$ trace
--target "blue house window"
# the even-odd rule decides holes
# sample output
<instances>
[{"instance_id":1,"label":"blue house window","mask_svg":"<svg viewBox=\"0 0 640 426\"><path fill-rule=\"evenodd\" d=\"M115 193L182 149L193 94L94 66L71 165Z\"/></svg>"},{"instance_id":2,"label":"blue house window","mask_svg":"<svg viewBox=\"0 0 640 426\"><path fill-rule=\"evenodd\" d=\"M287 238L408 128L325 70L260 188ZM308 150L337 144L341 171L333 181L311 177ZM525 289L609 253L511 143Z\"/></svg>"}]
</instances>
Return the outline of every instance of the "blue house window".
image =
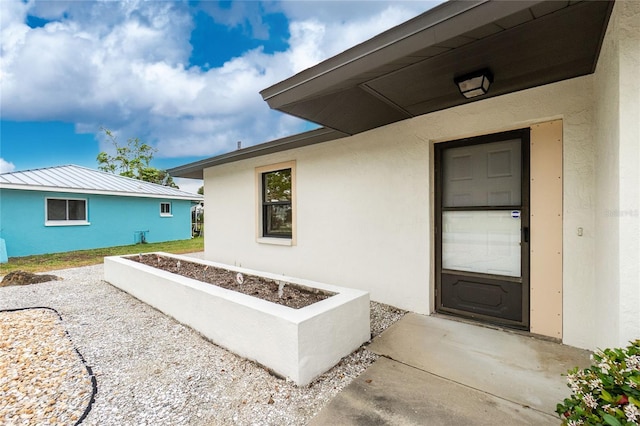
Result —
<instances>
[{"instance_id":1,"label":"blue house window","mask_svg":"<svg viewBox=\"0 0 640 426\"><path fill-rule=\"evenodd\" d=\"M50 198L46 198L46 226L88 225L90 223L87 220L87 199Z\"/></svg>"},{"instance_id":2,"label":"blue house window","mask_svg":"<svg viewBox=\"0 0 640 426\"><path fill-rule=\"evenodd\" d=\"M171 207L171 203L167 202L163 202L161 203L160 204L160 215L165 217L169 217L172 216Z\"/></svg>"}]
</instances>

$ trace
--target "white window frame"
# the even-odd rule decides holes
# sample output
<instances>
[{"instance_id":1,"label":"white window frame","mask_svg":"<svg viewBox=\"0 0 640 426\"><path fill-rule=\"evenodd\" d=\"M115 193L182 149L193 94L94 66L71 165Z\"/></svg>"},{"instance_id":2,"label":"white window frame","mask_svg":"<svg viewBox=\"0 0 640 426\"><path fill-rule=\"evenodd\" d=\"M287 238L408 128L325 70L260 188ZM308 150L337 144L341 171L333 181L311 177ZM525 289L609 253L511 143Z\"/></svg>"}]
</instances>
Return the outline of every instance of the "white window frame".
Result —
<instances>
[{"instance_id":1,"label":"white window frame","mask_svg":"<svg viewBox=\"0 0 640 426\"><path fill-rule=\"evenodd\" d=\"M88 198L58 197L45 197L44 209L45 221L45 226L83 226L90 225L90 222L86 219L88 219ZM49 200L62 200L67 201L67 210L66 214L68 218L68 201L83 201L85 209L85 220L71 220L67 219L63 220L48 220L48 206Z\"/></svg>"},{"instance_id":2,"label":"white window frame","mask_svg":"<svg viewBox=\"0 0 640 426\"><path fill-rule=\"evenodd\" d=\"M284 162L255 168L255 188L256 198L255 202L256 208L256 241L261 244L267 244L285 246L295 246L297 241L297 219L296 196L296 160ZM291 196L292 218L292 227L291 238L269 237L265 237L263 234L263 174L284 169L291 169Z\"/></svg>"},{"instance_id":3,"label":"white window frame","mask_svg":"<svg viewBox=\"0 0 640 426\"><path fill-rule=\"evenodd\" d=\"M163 217L171 217L173 216L172 211L172 203L170 202L160 202L160 207L159 205L160 212L160 216ZM167 212L163 212L163 205L168 205L169 207L169 211Z\"/></svg>"}]
</instances>

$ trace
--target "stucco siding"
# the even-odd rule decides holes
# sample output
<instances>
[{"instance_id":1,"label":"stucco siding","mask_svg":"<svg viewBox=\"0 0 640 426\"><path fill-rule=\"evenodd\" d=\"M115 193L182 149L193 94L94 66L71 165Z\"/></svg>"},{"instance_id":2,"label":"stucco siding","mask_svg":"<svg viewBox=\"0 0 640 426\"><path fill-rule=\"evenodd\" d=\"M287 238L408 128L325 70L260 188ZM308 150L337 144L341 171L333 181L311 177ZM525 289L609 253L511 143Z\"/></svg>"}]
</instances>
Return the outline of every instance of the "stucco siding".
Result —
<instances>
[{"instance_id":1,"label":"stucco siding","mask_svg":"<svg viewBox=\"0 0 640 426\"><path fill-rule=\"evenodd\" d=\"M593 312L606 313L598 316L595 328L602 346L624 345L630 340L640 337L640 212L640 85L637 79L640 61L640 2L618 1L615 6L605 38L594 80L596 105L597 175L597 208L595 213L597 220L597 289L594 300Z\"/></svg>"},{"instance_id":2,"label":"stucco siding","mask_svg":"<svg viewBox=\"0 0 640 426\"><path fill-rule=\"evenodd\" d=\"M599 311L607 312L607 315L599 316L599 320L591 325L605 347L616 345L618 339L617 332L610 332L620 328L619 305L620 290L618 284L620 280L619 257L619 216L618 212L620 200L619 149L620 130L619 125L619 80L618 41L615 36L618 32L618 22L619 4L617 4L609 24L594 78L595 97L600 100L595 107L595 136L598 160L598 166L596 170L596 197L597 205L595 213L597 226L596 231L596 256L599 261L599 266L596 270L596 281L601 284L595 289L593 296L594 303L588 308L594 312Z\"/></svg>"},{"instance_id":3,"label":"stucco siding","mask_svg":"<svg viewBox=\"0 0 640 426\"><path fill-rule=\"evenodd\" d=\"M373 297L399 306L404 305L415 311L426 313L429 309L428 271L410 265L429 265L428 215L414 214L412 220L407 220L407 210L428 209L429 168L423 163L428 160L428 144L414 138L410 143L400 143L396 155L390 155L385 138L353 137L346 146L331 142L332 149L321 145L205 170L206 187L205 204L214 206L205 217L205 241L207 258L242 266L305 278L315 276L328 283L369 290ZM290 247L256 243L255 232L256 208L255 203L254 168L293 159L297 161L297 245ZM403 299L406 290L417 293L412 304Z\"/></svg>"},{"instance_id":4,"label":"stucco siding","mask_svg":"<svg viewBox=\"0 0 640 426\"><path fill-rule=\"evenodd\" d=\"M596 73L590 75L480 101L414 118L339 140L214 167L204 170L207 208L205 246L207 259L370 291L372 299L428 315L434 310L433 223L433 143L527 127L555 120L562 120L562 310L551 314L560 316L563 343L589 349L622 344L640 335L640 227L639 210L640 162L639 86L638 82L640 6L639 2L616 2ZM297 165L297 240L294 246L265 245L256 241L257 202L254 168L294 160ZM549 230L531 228L532 238ZM532 264L532 268L546 267Z\"/></svg>"},{"instance_id":5,"label":"stucco siding","mask_svg":"<svg viewBox=\"0 0 640 426\"><path fill-rule=\"evenodd\" d=\"M136 231L150 231L146 234L148 242L158 242L190 238L190 201L96 195L92 195L1 189L1 235L6 241L8 256L12 257L132 244L136 242ZM46 197L75 199L79 198L87 200L87 215L88 225L45 226L45 201ZM160 202L170 202L172 207L172 217L160 217Z\"/></svg>"},{"instance_id":6,"label":"stucco siding","mask_svg":"<svg viewBox=\"0 0 640 426\"><path fill-rule=\"evenodd\" d=\"M640 67L640 3L625 1L621 8L620 17L621 50L620 61L620 108L621 178L621 202L620 211L625 213L621 214L620 232L621 262L621 287L620 296L621 324L619 344L640 337L640 164L640 83L637 78Z\"/></svg>"},{"instance_id":7,"label":"stucco siding","mask_svg":"<svg viewBox=\"0 0 640 426\"><path fill-rule=\"evenodd\" d=\"M594 226L593 201L594 197L593 180L594 164L592 128L591 124L593 95L591 77L587 76L482 101L416 119L411 124L423 122L421 128L430 131L422 137L446 140L515 128L525 127L560 117L563 122L563 300L562 308L563 341L579 347L591 347L594 341L585 325L593 321L592 317L585 311L584 306L592 306L594 281L594 243L593 238ZM532 239L545 229L531 229ZM434 135L430 130L436 126L441 136ZM577 228L586 230L581 238L577 234ZM532 264L531 268L545 266Z\"/></svg>"},{"instance_id":8,"label":"stucco siding","mask_svg":"<svg viewBox=\"0 0 640 426\"><path fill-rule=\"evenodd\" d=\"M458 107L394 124L344 139L204 170L207 189L205 203L216 213L206 216L206 258L254 268L369 290L373 299L421 313L429 313L433 310L432 233L431 143L529 126L561 117L564 124L564 251L572 253L563 263L565 296L589 304L592 300L584 288L593 293L594 275L592 264L594 251L593 238L575 236L578 226L593 233L593 180L594 162L590 120L592 116L592 86L590 77L583 77ZM288 160L297 161L297 245L293 247L271 246L257 243L255 237L255 201L254 168ZM565 300L563 308L572 313L564 322L565 338L589 346L588 332L580 325L590 320L583 310Z\"/></svg>"}]
</instances>

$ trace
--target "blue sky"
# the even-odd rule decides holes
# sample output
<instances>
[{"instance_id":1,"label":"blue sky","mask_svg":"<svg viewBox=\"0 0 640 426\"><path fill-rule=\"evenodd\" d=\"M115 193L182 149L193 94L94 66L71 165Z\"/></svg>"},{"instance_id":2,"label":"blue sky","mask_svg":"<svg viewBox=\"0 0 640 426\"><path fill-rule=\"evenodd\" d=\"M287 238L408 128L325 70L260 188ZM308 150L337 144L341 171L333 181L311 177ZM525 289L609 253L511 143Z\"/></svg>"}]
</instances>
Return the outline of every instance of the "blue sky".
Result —
<instances>
[{"instance_id":1,"label":"blue sky","mask_svg":"<svg viewBox=\"0 0 640 426\"><path fill-rule=\"evenodd\" d=\"M0 173L67 164L97 168L96 155L110 148L99 128L111 129L121 142L136 136L157 149L152 165L164 169L231 151L241 140L244 147L307 130L315 125L269 109L258 94L261 90L433 7L438 1L180 1L46 1L0 0ZM182 189L196 191L201 181L177 180Z\"/></svg>"}]
</instances>

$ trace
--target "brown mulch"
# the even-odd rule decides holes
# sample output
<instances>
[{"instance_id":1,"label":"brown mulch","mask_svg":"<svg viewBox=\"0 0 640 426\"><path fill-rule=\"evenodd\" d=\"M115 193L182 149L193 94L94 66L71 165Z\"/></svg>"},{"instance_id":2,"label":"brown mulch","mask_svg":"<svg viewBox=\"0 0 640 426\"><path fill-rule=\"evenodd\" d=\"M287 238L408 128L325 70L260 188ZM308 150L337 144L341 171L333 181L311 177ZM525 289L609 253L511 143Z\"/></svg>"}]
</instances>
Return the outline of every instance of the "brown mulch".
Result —
<instances>
[{"instance_id":1,"label":"brown mulch","mask_svg":"<svg viewBox=\"0 0 640 426\"><path fill-rule=\"evenodd\" d=\"M286 282L267 279L258 276L241 274L228 270L202 264L154 254L142 254L126 257L130 260L203 282L259 298L268 301L296 309L302 308L325 299L333 295L332 293L300 286ZM281 295L279 288L283 285Z\"/></svg>"},{"instance_id":2,"label":"brown mulch","mask_svg":"<svg viewBox=\"0 0 640 426\"><path fill-rule=\"evenodd\" d=\"M8 273L0 283L0 287L34 284L46 282L51 281L60 280L62 279L54 275L36 274L19 270Z\"/></svg>"}]
</instances>

